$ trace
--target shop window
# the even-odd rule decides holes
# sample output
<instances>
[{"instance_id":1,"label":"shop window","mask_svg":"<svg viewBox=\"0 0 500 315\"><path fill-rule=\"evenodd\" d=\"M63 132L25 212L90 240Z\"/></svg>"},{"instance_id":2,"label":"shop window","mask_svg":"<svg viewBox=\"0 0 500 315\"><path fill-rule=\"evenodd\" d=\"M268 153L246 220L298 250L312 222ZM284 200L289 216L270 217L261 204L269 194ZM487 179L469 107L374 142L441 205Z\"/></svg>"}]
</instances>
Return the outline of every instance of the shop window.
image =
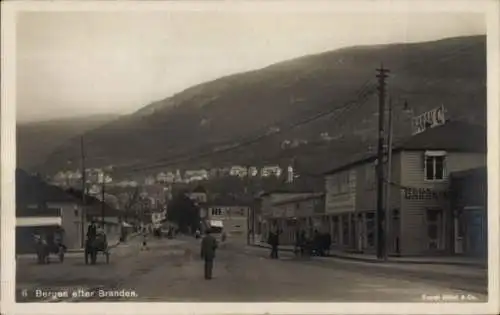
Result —
<instances>
[{"instance_id":1,"label":"shop window","mask_svg":"<svg viewBox=\"0 0 500 315\"><path fill-rule=\"evenodd\" d=\"M347 215L343 215L345 216L342 216L342 244L347 246L348 244L349 246L349 218Z\"/></svg>"},{"instance_id":2,"label":"shop window","mask_svg":"<svg viewBox=\"0 0 500 315\"><path fill-rule=\"evenodd\" d=\"M338 225L339 221L337 216L334 216L332 219L332 230L331 235L333 245L338 243L338 236L339 230Z\"/></svg>"},{"instance_id":3,"label":"shop window","mask_svg":"<svg viewBox=\"0 0 500 315\"><path fill-rule=\"evenodd\" d=\"M444 153L438 152L426 152L425 156L424 167L425 179L430 181L437 180L443 180L445 177L445 157Z\"/></svg>"},{"instance_id":4,"label":"shop window","mask_svg":"<svg viewBox=\"0 0 500 315\"><path fill-rule=\"evenodd\" d=\"M374 247L375 245L375 213L373 212L368 212L365 217L366 221L366 228L367 246L370 247Z\"/></svg>"}]
</instances>

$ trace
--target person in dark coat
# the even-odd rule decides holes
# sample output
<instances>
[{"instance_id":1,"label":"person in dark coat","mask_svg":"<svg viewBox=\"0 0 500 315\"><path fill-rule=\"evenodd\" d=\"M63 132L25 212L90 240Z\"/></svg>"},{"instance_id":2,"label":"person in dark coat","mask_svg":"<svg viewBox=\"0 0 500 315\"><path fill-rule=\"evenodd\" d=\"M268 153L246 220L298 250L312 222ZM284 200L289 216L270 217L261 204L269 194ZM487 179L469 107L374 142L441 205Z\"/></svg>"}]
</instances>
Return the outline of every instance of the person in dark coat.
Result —
<instances>
[{"instance_id":1,"label":"person in dark coat","mask_svg":"<svg viewBox=\"0 0 500 315\"><path fill-rule=\"evenodd\" d=\"M87 235L87 239L90 240L94 240L96 238L97 232L97 228L95 220L92 220L90 225L88 226Z\"/></svg>"},{"instance_id":2,"label":"person in dark coat","mask_svg":"<svg viewBox=\"0 0 500 315\"><path fill-rule=\"evenodd\" d=\"M323 242L322 237L318 230L315 230L314 232L313 243L315 254L318 256L323 256Z\"/></svg>"},{"instance_id":3,"label":"person in dark coat","mask_svg":"<svg viewBox=\"0 0 500 315\"><path fill-rule=\"evenodd\" d=\"M331 234L328 232L324 234L324 252L325 256L328 256L329 254L330 249L331 245Z\"/></svg>"},{"instance_id":4,"label":"person in dark coat","mask_svg":"<svg viewBox=\"0 0 500 315\"><path fill-rule=\"evenodd\" d=\"M300 233L300 252L301 256L304 256L306 253L308 239L307 238L306 233L303 229Z\"/></svg>"},{"instance_id":5,"label":"person in dark coat","mask_svg":"<svg viewBox=\"0 0 500 315\"><path fill-rule=\"evenodd\" d=\"M271 247L271 251L270 255L271 259L278 259L279 236L281 233L282 232L277 229L274 231L269 233L269 244Z\"/></svg>"},{"instance_id":6,"label":"person in dark coat","mask_svg":"<svg viewBox=\"0 0 500 315\"><path fill-rule=\"evenodd\" d=\"M215 252L217 248L217 242L215 238L211 234L210 229L207 229L206 234L201 243L201 257L204 261L204 275L207 280L212 278L213 263L215 258Z\"/></svg>"},{"instance_id":7,"label":"person in dark coat","mask_svg":"<svg viewBox=\"0 0 500 315\"><path fill-rule=\"evenodd\" d=\"M297 229L295 233L295 240L294 253L297 257L300 254L301 250L301 233L300 229Z\"/></svg>"}]
</instances>

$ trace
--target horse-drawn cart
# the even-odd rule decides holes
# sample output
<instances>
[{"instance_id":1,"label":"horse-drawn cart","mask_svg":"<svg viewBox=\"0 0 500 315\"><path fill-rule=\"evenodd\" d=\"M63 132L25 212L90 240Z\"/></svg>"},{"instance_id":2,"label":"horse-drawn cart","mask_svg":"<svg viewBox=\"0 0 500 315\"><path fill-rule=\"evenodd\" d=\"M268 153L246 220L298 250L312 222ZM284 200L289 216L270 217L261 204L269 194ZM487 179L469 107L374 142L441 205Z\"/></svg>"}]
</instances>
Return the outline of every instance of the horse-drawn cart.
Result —
<instances>
[{"instance_id":1,"label":"horse-drawn cart","mask_svg":"<svg viewBox=\"0 0 500 315\"><path fill-rule=\"evenodd\" d=\"M58 258L61 263L64 261L64 257L66 250L66 248L62 242L47 242L47 240L37 235L35 238L35 249L37 257L38 264L50 264L50 255L55 254Z\"/></svg>"},{"instance_id":2,"label":"horse-drawn cart","mask_svg":"<svg viewBox=\"0 0 500 315\"><path fill-rule=\"evenodd\" d=\"M105 257L106 264L109 264L110 252L106 236L103 232L102 234L98 234L93 238L88 238L86 242L85 249L85 264L89 264L89 256L91 264L96 264L97 258L98 253L102 253Z\"/></svg>"}]
</instances>

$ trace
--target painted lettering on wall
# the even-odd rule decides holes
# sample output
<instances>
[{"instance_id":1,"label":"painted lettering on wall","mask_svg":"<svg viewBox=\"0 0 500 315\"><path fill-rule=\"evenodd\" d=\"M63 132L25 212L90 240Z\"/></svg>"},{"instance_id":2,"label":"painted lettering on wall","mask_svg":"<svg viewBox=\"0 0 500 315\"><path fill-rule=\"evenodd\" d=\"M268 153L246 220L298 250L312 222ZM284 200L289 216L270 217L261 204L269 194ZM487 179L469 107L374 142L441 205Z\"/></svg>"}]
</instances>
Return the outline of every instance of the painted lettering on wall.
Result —
<instances>
[{"instance_id":1,"label":"painted lettering on wall","mask_svg":"<svg viewBox=\"0 0 500 315\"><path fill-rule=\"evenodd\" d=\"M427 188L404 188L403 191L405 199L410 200L430 200L447 199L448 197L448 192L446 191L437 191Z\"/></svg>"}]
</instances>

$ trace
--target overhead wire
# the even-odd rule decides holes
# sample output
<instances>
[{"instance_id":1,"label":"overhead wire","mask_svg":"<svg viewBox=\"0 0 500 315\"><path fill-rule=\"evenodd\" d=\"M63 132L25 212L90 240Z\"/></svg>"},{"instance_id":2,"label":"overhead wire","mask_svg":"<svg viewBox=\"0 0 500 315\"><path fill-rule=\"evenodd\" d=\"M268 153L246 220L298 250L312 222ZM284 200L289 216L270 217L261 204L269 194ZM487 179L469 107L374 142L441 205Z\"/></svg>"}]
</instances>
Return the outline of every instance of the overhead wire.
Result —
<instances>
[{"instance_id":1,"label":"overhead wire","mask_svg":"<svg viewBox=\"0 0 500 315\"><path fill-rule=\"evenodd\" d=\"M137 167L130 169L130 172L142 171L164 167L170 166L195 160L211 155L224 153L239 149L259 142L263 140L295 129L330 115L337 113L342 113L342 111L347 110L357 104L357 100L345 102L342 106L336 107L326 111L318 113L301 121L295 123L285 128L281 128L277 131L264 133L253 138L230 145L221 149L217 149L202 153L193 155L187 155L186 157L176 160L172 160L152 165ZM358 93L358 98L365 97L367 96L367 92L371 91L368 85L372 79L368 79L362 86ZM121 169L122 174L125 169ZM128 173L126 169L124 173Z\"/></svg>"},{"instance_id":2,"label":"overhead wire","mask_svg":"<svg viewBox=\"0 0 500 315\"><path fill-rule=\"evenodd\" d=\"M137 163L133 165L125 165L114 167L117 171L128 173L156 169L203 158L210 155L219 154L239 149L259 142L267 138L281 134L295 129L333 114L339 111L348 110L356 105L360 106L358 100L345 102L342 106L333 108L325 112L320 112L306 119L293 124L285 129L281 128L277 131L270 131L249 139L228 141L227 143L216 144L214 150L213 145L205 151L197 154L189 152L179 153L173 155L153 162L141 163ZM476 45L476 44L460 47L446 56L439 59L441 61L457 56L457 53L465 51ZM358 97L362 96L371 80L368 78L357 93ZM402 68L398 68L399 72L424 61L417 60L406 65ZM271 126L267 128L273 128Z\"/></svg>"}]
</instances>

